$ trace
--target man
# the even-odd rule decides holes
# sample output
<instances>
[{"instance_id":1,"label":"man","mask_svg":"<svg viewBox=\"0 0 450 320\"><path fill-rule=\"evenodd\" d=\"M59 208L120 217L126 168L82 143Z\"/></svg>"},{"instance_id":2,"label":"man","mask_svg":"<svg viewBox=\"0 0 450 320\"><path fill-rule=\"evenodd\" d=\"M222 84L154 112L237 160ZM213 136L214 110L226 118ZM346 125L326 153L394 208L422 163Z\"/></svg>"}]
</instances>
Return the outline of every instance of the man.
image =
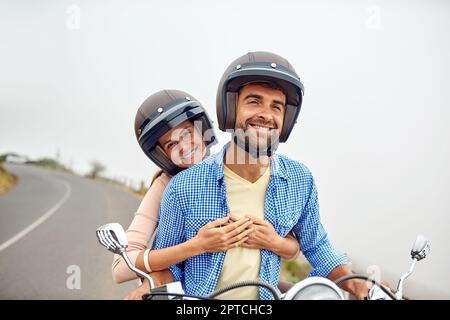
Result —
<instances>
[{"instance_id":1,"label":"man","mask_svg":"<svg viewBox=\"0 0 450 320\"><path fill-rule=\"evenodd\" d=\"M217 289L245 280L259 280L277 286L280 270L280 257L274 253L278 237L284 237L291 231L299 241L301 250L313 267L311 275L327 277L332 280L351 273L345 255L339 254L331 244L320 222L316 187L311 172L302 164L275 153L278 143L287 140L295 124L302 104L303 86L296 72L286 59L268 52L253 52L236 59L226 70L220 82L217 95L217 112L219 128L224 131L232 130L232 140L217 154L175 176L167 187L161 204L159 226L154 245L156 249L175 245L193 237L202 226L218 218L231 215L234 220L249 218L254 221L254 231L243 246L223 252L198 255L170 268L175 279L182 282L186 293L205 296ZM273 299L270 293L266 288L244 287L229 292L218 298L233 299ZM345 282L343 288L359 298L366 297L368 289L363 282L356 280ZM262 245L262 239L267 239L266 243Z\"/></svg>"}]
</instances>

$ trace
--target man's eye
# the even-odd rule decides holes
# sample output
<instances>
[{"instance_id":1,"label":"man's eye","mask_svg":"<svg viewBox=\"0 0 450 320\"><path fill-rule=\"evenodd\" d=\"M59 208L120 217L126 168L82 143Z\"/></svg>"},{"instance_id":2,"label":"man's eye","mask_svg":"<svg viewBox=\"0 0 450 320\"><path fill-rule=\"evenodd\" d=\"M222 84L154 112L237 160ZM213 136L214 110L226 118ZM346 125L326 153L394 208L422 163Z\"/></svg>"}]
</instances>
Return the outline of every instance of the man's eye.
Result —
<instances>
[{"instance_id":1,"label":"man's eye","mask_svg":"<svg viewBox=\"0 0 450 320\"><path fill-rule=\"evenodd\" d=\"M280 105L275 105L272 107L279 111L283 110L282 109Z\"/></svg>"},{"instance_id":2,"label":"man's eye","mask_svg":"<svg viewBox=\"0 0 450 320\"><path fill-rule=\"evenodd\" d=\"M255 104L259 102L256 100L249 100L248 103L251 104Z\"/></svg>"}]
</instances>

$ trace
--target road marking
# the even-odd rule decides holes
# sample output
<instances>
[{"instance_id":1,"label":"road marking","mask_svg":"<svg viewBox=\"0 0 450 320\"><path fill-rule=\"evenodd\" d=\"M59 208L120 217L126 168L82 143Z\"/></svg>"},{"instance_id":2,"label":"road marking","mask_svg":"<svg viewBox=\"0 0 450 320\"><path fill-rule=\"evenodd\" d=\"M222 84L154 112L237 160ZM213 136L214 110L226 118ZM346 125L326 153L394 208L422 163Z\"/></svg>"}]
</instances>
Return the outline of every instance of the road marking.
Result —
<instances>
[{"instance_id":1,"label":"road marking","mask_svg":"<svg viewBox=\"0 0 450 320\"><path fill-rule=\"evenodd\" d=\"M4 250L25 236L37 227L44 222L58 210L70 196L71 192L71 187L66 181L62 180L61 181L64 185L66 189L64 196L51 208L43 215L35 221L30 225L24 229L2 244L0 246L0 252Z\"/></svg>"}]
</instances>

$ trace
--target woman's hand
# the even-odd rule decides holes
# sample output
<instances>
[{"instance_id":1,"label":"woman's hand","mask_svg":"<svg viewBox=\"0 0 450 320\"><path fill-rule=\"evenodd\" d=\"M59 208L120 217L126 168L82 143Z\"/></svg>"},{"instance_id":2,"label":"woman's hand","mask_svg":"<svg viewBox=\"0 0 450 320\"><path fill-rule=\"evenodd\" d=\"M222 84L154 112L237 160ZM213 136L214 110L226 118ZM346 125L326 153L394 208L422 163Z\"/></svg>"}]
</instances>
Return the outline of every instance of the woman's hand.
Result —
<instances>
[{"instance_id":1,"label":"woman's hand","mask_svg":"<svg viewBox=\"0 0 450 320\"><path fill-rule=\"evenodd\" d=\"M255 218L257 217L247 216L253 223L254 232L249 235L248 239L241 244L242 247L253 249L265 249L271 251L282 258L287 259L294 259L298 254L300 249L299 247L299 243L295 237L289 234L283 238L278 234L271 223L266 220ZM238 217L231 215L231 219L234 221L239 221Z\"/></svg>"},{"instance_id":2,"label":"woman's hand","mask_svg":"<svg viewBox=\"0 0 450 320\"><path fill-rule=\"evenodd\" d=\"M232 221L228 215L227 217L221 218L211 222L202 227L194 238L199 248L200 253L213 252L223 252L229 249L239 247L246 241L249 239L249 235L253 232L252 223L251 219L247 218L241 219L237 221Z\"/></svg>"},{"instance_id":3,"label":"woman's hand","mask_svg":"<svg viewBox=\"0 0 450 320\"><path fill-rule=\"evenodd\" d=\"M268 221L249 216L248 217L253 222L254 232L248 235L248 239L241 244L242 247L253 249L266 249L271 251L276 252L280 246L279 244L283 239L275 230L272 224ZM232 216L232 220L236 221L237 217Z\"/></svg>"}]
</instances>

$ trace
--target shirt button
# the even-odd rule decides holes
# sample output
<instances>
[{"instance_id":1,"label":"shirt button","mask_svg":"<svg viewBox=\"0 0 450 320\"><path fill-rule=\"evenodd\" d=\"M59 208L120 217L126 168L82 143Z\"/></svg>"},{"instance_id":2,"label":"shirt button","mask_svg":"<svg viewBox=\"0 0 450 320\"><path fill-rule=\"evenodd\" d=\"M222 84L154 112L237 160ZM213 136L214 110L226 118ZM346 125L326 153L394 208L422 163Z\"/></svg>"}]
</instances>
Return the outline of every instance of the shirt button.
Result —
<instances>
[{"instance_id":1,"label":"shirt button","mask_svg":"<svg viewBox=\"0 0 450 320\"><path fill-rule=\"evenodd\" d=\"M289 223L290 225L293 221L291 218L289 221Z\"/></svg>"}]
</instances>

